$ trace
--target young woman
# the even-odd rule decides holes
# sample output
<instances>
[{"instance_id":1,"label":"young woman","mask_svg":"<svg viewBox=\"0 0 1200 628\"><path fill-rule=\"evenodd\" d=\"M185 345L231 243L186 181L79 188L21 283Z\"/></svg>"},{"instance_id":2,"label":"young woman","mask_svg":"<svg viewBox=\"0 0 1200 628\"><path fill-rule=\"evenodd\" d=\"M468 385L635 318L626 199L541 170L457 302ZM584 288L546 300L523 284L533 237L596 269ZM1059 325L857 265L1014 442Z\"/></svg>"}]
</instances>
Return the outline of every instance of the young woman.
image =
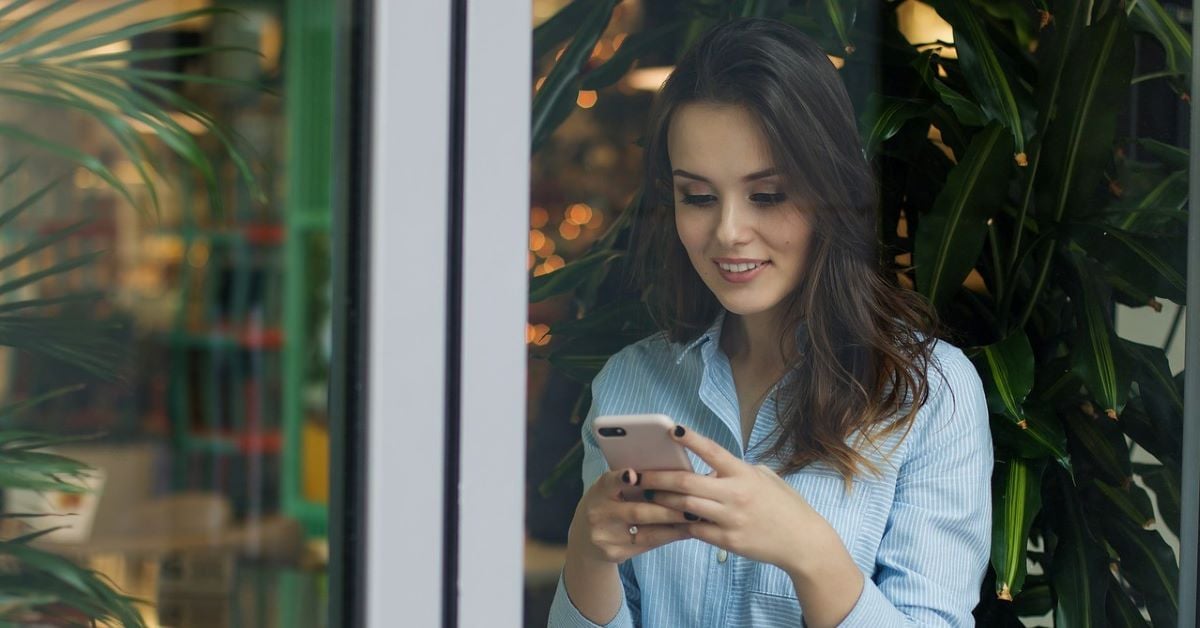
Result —
<instances>
[{"instance_id":1,"label":"young woman","mask_svg":"<svg viewBox=\"0 0 1200 628\"><path fill-rule=\"evenodd\" d=\"M686 54L664 85L651 112L642 210L635 234L644 280L663 330L613 355L592 384L593 404L583 427L585 491L571 524L566 563L551 612L550 626L734 627L739 626L969 626L990 553L992 445L982 382L960 348L939 339L934 311L880 270L876 231L876 190L863 154L850 101L832 63L809 38L777 20L751 19L727 22L711 30ZM671 434L688 449L697 473L608 469L590 430L597 415L663 412L678 422ZM623 501L620 488L631 483L649 491L646 502Z\"/></svg>"}]
</instances>

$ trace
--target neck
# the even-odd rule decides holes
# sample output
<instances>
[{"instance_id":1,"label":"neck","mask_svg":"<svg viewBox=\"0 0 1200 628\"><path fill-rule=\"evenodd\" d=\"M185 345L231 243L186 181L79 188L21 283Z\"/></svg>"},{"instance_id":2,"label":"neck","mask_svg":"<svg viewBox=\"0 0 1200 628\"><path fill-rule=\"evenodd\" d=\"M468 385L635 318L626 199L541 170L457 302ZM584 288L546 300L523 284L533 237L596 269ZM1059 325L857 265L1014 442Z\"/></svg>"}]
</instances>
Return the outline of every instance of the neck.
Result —
<instances>
[{"instance_id":1,"label":"neck","mask_svg":"<svg viewBox=\"0 0 1200 628\"><path fill-rule=\"evenodd\" d=\"M727 313L722 327L721 338L721 347L731 361L744 365L756 372L776 373L784 371L787 365L785 351L789 352L794 349L794 333L783 334L784 321L774 310L745 316ZM786 337L787 343L781 347L780 340L781 336Z\"/></svg>"}]
</instances>

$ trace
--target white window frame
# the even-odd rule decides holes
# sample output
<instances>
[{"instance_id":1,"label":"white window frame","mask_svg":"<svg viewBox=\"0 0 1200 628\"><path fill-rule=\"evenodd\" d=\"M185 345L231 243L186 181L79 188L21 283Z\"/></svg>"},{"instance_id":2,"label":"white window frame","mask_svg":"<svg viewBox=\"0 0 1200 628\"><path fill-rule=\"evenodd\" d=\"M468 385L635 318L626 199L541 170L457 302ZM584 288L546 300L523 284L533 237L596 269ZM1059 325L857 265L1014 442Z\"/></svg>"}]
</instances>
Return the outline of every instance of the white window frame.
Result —
<instances>
[{"instance_id":1,"label":"white window frame","mask_svg":"<svg viewBox=\"0 0 1200 628\"><path fill-rule=\"evenodd\" d=\"M366 619L371 628L444 625L516 627L522 625L523 587L527 269L529 187L531 0L414 2L375 1L371 10L373 31L369 203L369 264L367 388Z\"/></svg>"}]
</instances>

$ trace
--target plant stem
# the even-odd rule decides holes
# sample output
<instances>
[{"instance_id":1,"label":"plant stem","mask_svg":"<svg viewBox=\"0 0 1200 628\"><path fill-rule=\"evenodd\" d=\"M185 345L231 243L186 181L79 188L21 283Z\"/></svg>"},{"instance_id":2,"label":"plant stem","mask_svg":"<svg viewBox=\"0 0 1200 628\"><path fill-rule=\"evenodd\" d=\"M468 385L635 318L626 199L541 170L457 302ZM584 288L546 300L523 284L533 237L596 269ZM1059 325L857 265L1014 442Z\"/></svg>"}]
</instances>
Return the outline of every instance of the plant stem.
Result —
<instances>
[{"instance_id":1,"label":"plant stem","mask_svg":"<svg viewBox=\"0 0 1200 628\"><path fill-rule=\"evenodd\" d=\"M1005 280L1006 274L1002 266L1000 250L996 228L993 220L989 219L987 226L987 234L992 257L994 281L994 294L1001 295L1005 294Z\"/></svg>"},{"instance_id":2,"label":"plant stem","mask_svg":"<svg viewBox=\"0 0 1200 628\"><path fill-rule=\"evenodd\" d=\"M1053 254L1057 244L1057 238L1052 238L1048 243L1045 257L1035 283L1034 288L1021 316L1017 329L1023 329L1030 317L1046 281L1053 258Z\"/></svg>"}]
</instances>

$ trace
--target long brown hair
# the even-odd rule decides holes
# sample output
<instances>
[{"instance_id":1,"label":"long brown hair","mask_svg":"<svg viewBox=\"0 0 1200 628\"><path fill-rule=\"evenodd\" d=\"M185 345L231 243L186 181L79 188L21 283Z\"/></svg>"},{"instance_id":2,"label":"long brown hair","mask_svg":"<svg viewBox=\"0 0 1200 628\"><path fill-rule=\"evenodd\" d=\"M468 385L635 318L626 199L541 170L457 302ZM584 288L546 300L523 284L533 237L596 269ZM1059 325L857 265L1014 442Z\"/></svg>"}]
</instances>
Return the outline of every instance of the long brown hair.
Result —
<instances>
[{"instance_id":1,"label":"long brown hair","mask_svg":"<svg viewBox=\"0 0 1200 628\"><path fill-rule=\"evenodd\" d=\"M877 474L881 470L846 440L857 430L872 442L902 428L907 435L918 410L928 398L932 347L941 329L935 310L920 295L899 285L881 254L876 230L878 194L872 170L863 153L850 100L837 70L817 44L799 31L777 20L755 18L726 21L710 30L683 56L652 103L647 133L642 198L632 231L635 276L656 320L671 342L687 343L707 330L722 306L696 273L676 232L674 214L675 198L666 137L672 114L685 104L699 102L742 106L752 113L770 143L775 168L781 172L788 197L804 199L812 227L805 276L786 300L784 335L807 324L807 347L784 354L794 376L778 398L793 400L779 411L779 431L768 452L783 474L822 460L842 473L848 485L862 466ZM780 337L780 349L787 352L790 344Z\"/></svg>"}]
</instances>

